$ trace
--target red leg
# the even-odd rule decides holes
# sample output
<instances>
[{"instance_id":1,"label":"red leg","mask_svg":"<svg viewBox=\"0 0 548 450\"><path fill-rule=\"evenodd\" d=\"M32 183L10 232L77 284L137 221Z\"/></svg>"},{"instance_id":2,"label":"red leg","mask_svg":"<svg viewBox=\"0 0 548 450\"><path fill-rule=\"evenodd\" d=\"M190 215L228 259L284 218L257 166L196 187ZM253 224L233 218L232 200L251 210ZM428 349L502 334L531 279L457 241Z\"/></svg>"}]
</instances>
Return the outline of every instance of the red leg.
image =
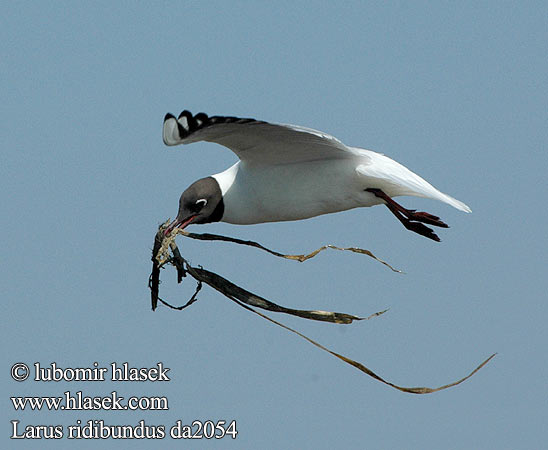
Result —
<instances>
[{"instance_id":1,"label":"red leg","mask_svg":"<svg viewBox=\"0 0 548 450\"><path fill-rule=\"evenodd\" d=\"M372 193L386 202L386 205L390 210L407 229L426 237L439 242L440 240L433 230L423 224L424 223L435 226L446 228L449 226L442 221L438 217L425 212L418 212L414 210L409 210L400 205L380 189L370 188L365 190Z\"/></svg>"}]
</instances>

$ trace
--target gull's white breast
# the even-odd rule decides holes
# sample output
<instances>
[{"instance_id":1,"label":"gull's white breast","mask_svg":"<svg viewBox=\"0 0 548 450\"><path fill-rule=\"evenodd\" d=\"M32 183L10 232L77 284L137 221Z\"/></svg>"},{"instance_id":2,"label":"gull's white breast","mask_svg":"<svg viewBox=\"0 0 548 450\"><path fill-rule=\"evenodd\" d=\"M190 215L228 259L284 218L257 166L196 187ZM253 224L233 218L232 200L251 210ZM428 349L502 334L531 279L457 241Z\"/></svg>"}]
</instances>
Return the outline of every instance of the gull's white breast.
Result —
<instances>
[{"instance_id":1,"label":"gull's white breast","mask_svg":"<svg viewBox=\"0 0 548 450\"><path fill-rule=\"evenodd\" d=\"M370 206L381 203L376 197L364 191L363 181L356 172L357 161L351 157L346 159L326 159L289 164L267 165L253 165L240 161L222 173L213 176L219 183L223 194L224 210L222 221L235 224L249 224L280 221L300 220L323 214L341 211L363 206Z\"/></svg>"}]
</instances>

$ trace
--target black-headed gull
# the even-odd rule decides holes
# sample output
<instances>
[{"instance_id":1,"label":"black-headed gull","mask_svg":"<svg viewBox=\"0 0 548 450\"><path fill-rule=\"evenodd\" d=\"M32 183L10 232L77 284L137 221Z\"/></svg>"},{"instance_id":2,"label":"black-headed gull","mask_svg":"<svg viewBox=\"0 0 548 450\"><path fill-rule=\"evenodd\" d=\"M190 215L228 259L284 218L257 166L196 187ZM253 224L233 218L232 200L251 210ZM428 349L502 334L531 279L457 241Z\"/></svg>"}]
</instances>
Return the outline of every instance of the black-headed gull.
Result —
<instances>
[{"instance_id":1,"label":"black-headed gull","mask_svg":"<svg viewBox=\"0 0 548 450\"><path fill-rule=\"evenodd\" d=\"M176 227L183 228L192 223L200 224L221 221L236 224L245 224L297 220L356 208L385 204L407 229L439 242L438 236L426 224L448 228L437 216L404 208L394 201L393 197L405 195L437 199L465 212L472 212L467 205L439 191L426 181L394 160L373 151L347 146L334 137L319 131L294 125L270 123L253 119L221 116L208 117L204 112L194 115L185 109L177 118L169 113L165 116L163 128L163 142L169 146L204 141L214 142L230 149L238 156L239 161L224 171L196 181L184 191L180 198L178 215L166 230L166 234Z\"/></svg>"}]
</instances>

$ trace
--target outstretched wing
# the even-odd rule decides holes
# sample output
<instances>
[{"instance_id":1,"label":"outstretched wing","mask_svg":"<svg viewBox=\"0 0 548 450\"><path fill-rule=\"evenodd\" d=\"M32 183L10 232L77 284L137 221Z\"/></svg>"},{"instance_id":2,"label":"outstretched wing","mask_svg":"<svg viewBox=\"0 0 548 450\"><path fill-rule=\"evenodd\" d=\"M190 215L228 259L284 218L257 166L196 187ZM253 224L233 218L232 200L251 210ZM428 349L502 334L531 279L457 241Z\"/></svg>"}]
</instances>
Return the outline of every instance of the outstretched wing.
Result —
<instances>
[{"instance_id":1,"label":"outstretched wing","mask_svg":"<svg viewBox=\"0 0 548 450\"><path fill-rule=\"evenodd\" d=\"M185 109L177 118L169 113L165 116L163 128L163 140L166 145L170 146L201 141L213 142L225 146L234 152L242 161L260 164L283 164L324 159L333 159L348 158L353 156L352 150L332 136L315 130L293 125L275 124L248 118L217 116L208 117L204 112L194 115Z\"/></svg>"}]
</instances>

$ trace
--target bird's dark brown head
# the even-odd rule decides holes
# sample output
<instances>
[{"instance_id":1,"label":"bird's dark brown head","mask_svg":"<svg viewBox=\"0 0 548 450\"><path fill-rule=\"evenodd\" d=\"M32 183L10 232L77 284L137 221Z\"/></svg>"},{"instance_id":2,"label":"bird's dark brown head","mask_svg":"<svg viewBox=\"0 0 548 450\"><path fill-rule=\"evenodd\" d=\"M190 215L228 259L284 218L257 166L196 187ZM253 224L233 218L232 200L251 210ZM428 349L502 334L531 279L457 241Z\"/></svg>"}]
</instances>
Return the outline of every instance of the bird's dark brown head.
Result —
<instances>
[{"instance_id":1,"label":"bird's dark brown head","mask_svg":"<svg viewBox=\"0 0 548 450\"><path fill-rule=\"evenodd\" d=\"M165 235L169 234L174 228L184 228L192 223L200 224L221 221L224 211L224 207L222 193L218 183L213 177L208 177L196 181L185 190L180 197L178 214L176 219L169 225L165 232Z\"/></svg>"}]
</instances>

